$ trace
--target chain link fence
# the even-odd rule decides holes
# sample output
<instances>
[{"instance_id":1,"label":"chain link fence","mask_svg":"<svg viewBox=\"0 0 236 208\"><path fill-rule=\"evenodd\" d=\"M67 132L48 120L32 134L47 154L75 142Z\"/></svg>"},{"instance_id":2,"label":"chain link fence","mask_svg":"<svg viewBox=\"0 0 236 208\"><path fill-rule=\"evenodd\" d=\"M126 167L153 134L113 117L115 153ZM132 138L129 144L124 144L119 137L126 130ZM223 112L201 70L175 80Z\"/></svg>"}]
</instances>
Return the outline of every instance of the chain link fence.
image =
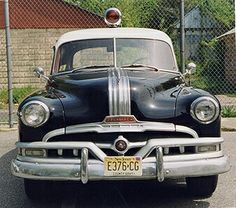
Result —
<instances>
[{"instance_id":1,"label":"chain link fence","mask_svg":"<svg viewBox=\"0 0 236 208\"><path fill-rule=\"evenodd\" d=\"M180 66L180 1L160 0L120 0L118 1L108 0L9 0L11 44L12 55L13 87L14 119L14 123L17 123L16 113L19 103L28 95L34 91L44 86L44 83L34 77L33 71L33 67L40 66L45 69L46 74L49 76L53 52L52 48L59 36L68 31L86 28L102 27L106 27L103 19L103 15L106 9L110 7L116 7L120 9L122 13L122 27L141 27L158 29L167 33L173 41L178 62ZM197 64L197 72L192 78L192 85L209 91L217 96L223 105L223 111L228 112L236 110L236 62L234 0L185 0L185 14L184 18L185 26L185 63L194 62ZM3 9L4 5L3 1L0 1L0 100L0 124L8 124L8 101L7 78L6 49L5 43L6 39L4 30L5 26L3 21L4 17Z\"/></svg>"}]
</instances>

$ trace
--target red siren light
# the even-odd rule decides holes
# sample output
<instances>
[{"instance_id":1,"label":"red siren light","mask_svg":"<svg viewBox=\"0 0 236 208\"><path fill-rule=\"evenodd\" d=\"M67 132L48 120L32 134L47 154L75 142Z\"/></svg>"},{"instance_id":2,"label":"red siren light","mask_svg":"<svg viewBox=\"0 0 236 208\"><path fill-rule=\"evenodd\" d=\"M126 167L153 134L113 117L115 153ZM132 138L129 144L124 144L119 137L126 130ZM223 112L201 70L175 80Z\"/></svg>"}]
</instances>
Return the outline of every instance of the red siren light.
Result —
<instances>
[{"instance_id":1,"label":"red siren light","mask_svg":"<svg viewBox=\"0 0 236 208\"><path fill-rule=\"evenodd\" d=\"M116 27L120 25L121 21L121 12L116 8L110 8L106 10L105 13L105 20L106 24L110 27Z\"/></svg>"}]
</instances>

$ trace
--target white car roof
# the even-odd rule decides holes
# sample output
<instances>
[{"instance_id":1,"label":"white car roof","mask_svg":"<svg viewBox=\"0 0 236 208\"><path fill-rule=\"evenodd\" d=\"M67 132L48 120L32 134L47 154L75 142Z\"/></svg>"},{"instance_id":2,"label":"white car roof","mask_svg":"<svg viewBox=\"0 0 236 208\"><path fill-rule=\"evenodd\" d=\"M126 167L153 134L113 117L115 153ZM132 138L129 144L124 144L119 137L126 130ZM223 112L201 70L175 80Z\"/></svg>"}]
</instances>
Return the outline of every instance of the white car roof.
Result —
<instances>
[{"instance_id":1,"label":"white car roof","mask_svg":"<svg viewBox=\"0 0 236 208\"><path fill-rule=\"evenodd\" d=\"M70 32L66 33L59 38L55 46L57 48L61 45L67 42L79 40L92 39L115 38L135 38L154 39L163 41L167 42L172 48L172 45L171 40L167 34L161 31L152 29L140 28L97 28L95 29L84 29Z\"/></svg>"}]
</instances>

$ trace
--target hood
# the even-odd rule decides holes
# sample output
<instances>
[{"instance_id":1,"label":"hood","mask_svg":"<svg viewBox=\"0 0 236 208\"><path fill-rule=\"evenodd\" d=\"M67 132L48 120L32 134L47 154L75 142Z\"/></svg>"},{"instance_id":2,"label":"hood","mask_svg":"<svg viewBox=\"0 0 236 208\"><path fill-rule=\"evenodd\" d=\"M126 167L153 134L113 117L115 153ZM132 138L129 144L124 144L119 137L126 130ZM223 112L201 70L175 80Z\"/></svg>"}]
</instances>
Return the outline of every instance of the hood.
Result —
<instances>
[{"instance_id":1,"label":"hood","mask_svg":"<svg viewBox=\"0 0 236 208\"><path fill-rule=\"evenodd\" d=\"M59 96L64 108L65 117L66 121L66 126L71 125L83 123L88 123L101 121L109 114L108 103L108 82L107 71L102 71L100 72L83 72L62 74L57 75L53 78L54 82L54 86L58 92Z\"/></svg>"},{"instance_id":2,"label":"hood","mask_svg":"<svg viewBox=\"0 0 236 208\"><path fill-rule=\"evenodd\" d=\"M150 120L155 121L167 119L174 117L175 113L176 98L179 91L182 80L179 74L170 72L145 70L133 70L112 68L114 69L109 69L94 71L85 71L73 73L67 73L55 75L52 78L54 82L54 87L57 91L60 99L63 105L66 121L66 125L72 125L84 123L99 122L103 121L106 116L111 115L134 115L139 120Z\"/></svg>"},{"instance_id":3,"label":"hood","mask_svg":"<svg viewBox=\"0 0 236 208\"><path fill-rule=\"evenodd\" d=\"M175 111L176 99L181 87L180 86L183 82L182 78L179 74L175 73L166 72L160 71L157 72L153 71L138 71L132 72L132 71L128 73L130 83L131 99L131 103L132 114L135 115L138 120L151 120L155 121L159 120L164 120L172 118L175 116Z\"/></svg>"}]
</instances>

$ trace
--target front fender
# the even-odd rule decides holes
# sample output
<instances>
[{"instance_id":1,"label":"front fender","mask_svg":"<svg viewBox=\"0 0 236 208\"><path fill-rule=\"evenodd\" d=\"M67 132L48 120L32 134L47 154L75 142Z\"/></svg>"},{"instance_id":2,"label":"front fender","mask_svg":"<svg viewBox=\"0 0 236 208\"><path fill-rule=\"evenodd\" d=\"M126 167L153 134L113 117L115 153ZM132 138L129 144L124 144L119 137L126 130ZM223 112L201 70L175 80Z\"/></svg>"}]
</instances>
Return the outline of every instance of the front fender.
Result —
<instances>
[{"instance_id":1,"label":"front fender","mask_svg":"<svg viewBox=\"0 0 236 208\"><path fill-rule=\"evenodd\" d=\"M30 101L40 101L46 104L48 107L50 111L50 116L47 122L43 124L43 125L36 128L27 126L21 121L20 116L19 119L19 126L18 124L19 132L19 140L24 142L41 141L44 135L50 131L60 128L65 128L65 119L63 106L60 100L57 95L52 88L51 89L38 91L27 97L20 105L18 109L18 115L24 105L25 104Z\"/></svg>"},{"instance_id":2,"label":"front fender","mask_svg":"<svg viewBox=\"0 0 236 208\"><path fill-rule=\"evenodd\" d=\"M197 89L195 89L191 87L184 87L178 95L176 105L176 110L175 114L176 119L175 124L183 125L193 129L197 132L199 136L204 137L209 137L207 136L215 137L219 137L221 134L221 118L219 114L218 118L215 121L209 124L202 124L197 121L193 119L190 113L190 107L193 101L198 98L204 96L208 96L213 98L219 103L219 107L220 105L219 101L214 96L207 92L203 90Z\"/></svg>"}]
</instances>

